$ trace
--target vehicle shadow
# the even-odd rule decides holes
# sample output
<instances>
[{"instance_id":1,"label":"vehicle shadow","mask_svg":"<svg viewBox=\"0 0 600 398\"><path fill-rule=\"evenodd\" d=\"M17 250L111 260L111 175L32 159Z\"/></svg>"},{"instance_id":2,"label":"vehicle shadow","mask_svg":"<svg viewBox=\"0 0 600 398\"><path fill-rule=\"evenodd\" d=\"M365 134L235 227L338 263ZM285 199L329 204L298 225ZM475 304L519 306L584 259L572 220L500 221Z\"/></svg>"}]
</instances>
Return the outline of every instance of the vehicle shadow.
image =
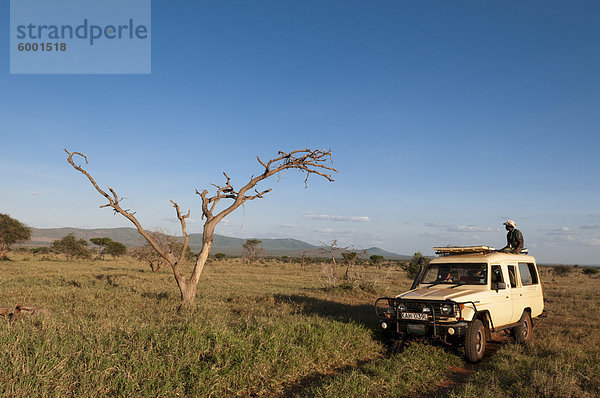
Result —
<instances>
[{"instance_id":1,"label":"vehicle shadow","mask_svg":"<svg viewBox=\"0 0 600 398\"><path fill-rule=\"evenodd\" d=\"M378 356L374 358L357 362L353 365L346 365L323 372L315 372L304 377L286 384L277 396L286 397L299 397L310 396L312 390L328 383L337 377L359 371L368 365L402 353L407 346L413 341L420 341L419 337L405 342L389 342L381 331L372 305L364 304L348 304L302 295L286 295L278 294L274 296L275 302L290 303L297 307L300 314L324 317L341 322L362 324L371 330L373 339L384 343L387 349ZM471 374L479 369L481 363L473 364L463 362L461 366L451 367L447 370L445 380L441 380L436 389L419 396L430 397L448 396L467 380ZM490 359L500 347L510 342L509 338L502 333L492 334L492 340L488 344L482 363ZM460 357L464 356L461 348L447 345L440 341L429 341L429 343Z\"/></svg>"}]
</instances>

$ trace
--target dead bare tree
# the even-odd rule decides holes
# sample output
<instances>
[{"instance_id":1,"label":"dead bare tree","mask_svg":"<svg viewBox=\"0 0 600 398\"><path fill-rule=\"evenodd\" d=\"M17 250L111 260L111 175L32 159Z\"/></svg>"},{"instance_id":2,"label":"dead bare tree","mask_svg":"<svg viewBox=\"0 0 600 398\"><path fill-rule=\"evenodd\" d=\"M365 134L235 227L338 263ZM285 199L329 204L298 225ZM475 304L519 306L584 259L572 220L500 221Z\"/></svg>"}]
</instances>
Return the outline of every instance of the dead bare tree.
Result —
<instances>
[{"instance_id":1,"label":"dead bare tree","mask_svg":"<svg viewBox=\"0 0 600 398\"><path fill-rule=\"evenodd\" d=\"M131 210L122 208L120 204L122 199L113 188L108 187L110 194L100 188L91 175L82 166L75 163L73 156L78 155L87 162L87 156L79 152L70 152L66 149L68 163L87 177L96 190L107 199L108 203L99 207L109 207L129 220L134 224L138 231L161 257L167 261L171 268L181 294L182 306L192 304L195 299L198 283L212 246L215 227L224 218L246 202L252 200L264 197L271 189L260 191L255 189L253 193L247 193L261 181L290 169L296 169L307 174L304 181L306 186L311 173L317 175L330 181L334 181L330 173L338 170L327 164L332 164L332 151L303 149L290 152L278 152L277 156L265 162L257 156L258 163L263 167L262 173L256 176L252 176L248 182L237 191L233 186L230 178L224 171L225 185L218 185L212 184L216 189L216 193L210 196L208 190L195 191L201 198L203 226L202 247L191 274L189 278L184 275L181 268L189 242L187 231L186 220L190 215L189 211L185 214L181 213L179 205L175 202L171 201L181 225L184 242L180 253L174 253L172 249L166 250L160 247L152 237L141 225ZM229 199L233 202L220 211L216 211L216 205L223 199Z\"/></svg>"}]
</instances>

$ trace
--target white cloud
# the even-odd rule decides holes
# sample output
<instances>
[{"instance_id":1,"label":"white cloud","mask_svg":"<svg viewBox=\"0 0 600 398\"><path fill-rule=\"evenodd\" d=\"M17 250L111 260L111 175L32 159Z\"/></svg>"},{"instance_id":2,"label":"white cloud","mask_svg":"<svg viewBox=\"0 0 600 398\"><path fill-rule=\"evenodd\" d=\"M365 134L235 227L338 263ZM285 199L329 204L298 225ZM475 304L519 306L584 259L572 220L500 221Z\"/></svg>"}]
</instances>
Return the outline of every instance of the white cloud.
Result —
<instances>
[{"instance_id":1,"label":"white cloud","mask_svg":"<svg viewBox=\"0 0 600 398\"><path fill-rule=\"evenodd\" d=\"M332 221L339 221L360 222L369 222L369 217L365 216L342 216L336 215L318 214L308 213L304 216L309 219L321 220Z\"/></svg>"},{"instance_id":2,"label":"white cloud","mask_svg":"<svg viewBox=\"0 0 600 398\"><path fill-rule=\"evenodd\" d=\"M39 197L40 195L41 197L41 193L39 192L32 192L31 195Z\"/></svg>"}]
</instances>

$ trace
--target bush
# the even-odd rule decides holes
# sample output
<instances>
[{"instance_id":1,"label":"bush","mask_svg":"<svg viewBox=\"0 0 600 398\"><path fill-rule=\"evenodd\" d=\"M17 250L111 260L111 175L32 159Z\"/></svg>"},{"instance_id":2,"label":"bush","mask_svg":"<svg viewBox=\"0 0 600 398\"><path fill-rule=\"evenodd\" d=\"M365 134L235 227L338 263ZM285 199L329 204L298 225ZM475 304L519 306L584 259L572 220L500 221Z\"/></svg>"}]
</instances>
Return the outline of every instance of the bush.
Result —
<instances>
[{"instance_id":1,"label":"bush","mask_svg":"<svg viewBox=\"0 0 600 398\"><path fill-rule=\"evenodd\" d=\"M383 262L384 258L383 256L379 255L371 255L369 258L371 262L373 265L377 265L382 262Z\"/></svg>"},{"instance_id":2,"label":"bush","mask_svg":"<svg viewBox=\"0 0 600 398\"><path fill-rule=\"evenodd\" d=\"M584 268L582 271L583 274L591 278L594 275L598 274L600 271L598 268L594 268L590 267L588 268Z\"/></svg>"},{"instance_id":3,"label":"bush","mask_svg":"<svg viewBox=\"0 0 600 398\"><path fill-rule=\"evenodd\" d=\"M553 273L557 276L565 276L571 273L573 269L572 268L571 266L565 265L559 265L552 267Z\"/></svg>"},{"instance_id":4,"label":"bush","mask_svg":"<svg viewBox=\"0 0 600 398\"><path fill-rule=\"evenodd\" d=\"M5 257L10 245L17 242L29 240L31 235L31 229L17 220L12 218L8 215L4 214L0 214L0 259Z\"/></svg>"},{"instance_id":5,"label":"bush","mask_svg":"<svg viewBox=\"0 0 600 398\"><path fill-rule=\"evenodd\" d=\"M416 252L413 256L410 261L404 264L403 268L410 279L414 279L418 274L423 266L427 265L429 263L430 259L426 257L420 252Z\"/></svg>"},{"instance_id":6,"label":"bush","mask_svg":"<svg viewBox=\"0 0 600 398\"><path fill-rule=\"evenodd\" d=\"M224 253L217 253L213 256L218 260L223 260L228 256Z\"/></svg>"},{"instance_id":7,"label":"bush","mask_svg":"<svg viewBox=\"0 0 600 398\"><path fill-rule=\"evenodd\" d=\"M88 242L84 239L76 239L72 233L58 240L55 240L52 244L52 248L55 252L63 254L66 256L67 260L70 260L74 258L87 258L91 257L91 251L87 248Z\"/></svg>"}]
</instances>

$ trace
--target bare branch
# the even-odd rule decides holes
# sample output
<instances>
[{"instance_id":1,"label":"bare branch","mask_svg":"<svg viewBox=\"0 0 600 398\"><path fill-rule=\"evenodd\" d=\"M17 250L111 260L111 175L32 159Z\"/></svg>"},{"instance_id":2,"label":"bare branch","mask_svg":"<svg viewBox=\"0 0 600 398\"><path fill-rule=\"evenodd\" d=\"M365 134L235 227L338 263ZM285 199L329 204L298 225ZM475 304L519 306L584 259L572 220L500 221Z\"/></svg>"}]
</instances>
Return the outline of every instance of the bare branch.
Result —
<instances>
[{"instance_id":1,"label":"bare branch","mask_svg":"<svg viewBox=\"0 0 600 398\"><path fill-rule=\"evenodd\" d=\"M170 201L176 210L177 217L180 221L182 231L184 238L184 242L179 258L178 263L183 263L189 242L189 237L186 230L186 224L185 219L190 217L190 210L188 210L188 213L184 215L181 214L180 209L177 203L171 200Z\"/></svg>"},{"instance_id":2,"label":"bare branch","mask_svg":"<svg viewBox=\"0 0 600 398\"><path fill-rule=\"evenodd\" d=\"M83 157L86 161L87 165L87 157L83 154L79 152L69 152L65 147L64 151L69 155L67 161L77 170L86 176L91 183L98 192L107 199L109 203L99 207L111 207L115 213L119 213L131 221L136 227L138 231L159 254L162 257L173 266L175 260L169 254L162 250L152 238L143 228L134 215L135 213L130 212L121 208L119 204L120 200L114 189L109 187L109 191L112 193L112 197L106 192L100 188L92 176L80 165L76 165L72 156L77 155Z\"/></svg>"}]
</instances>

